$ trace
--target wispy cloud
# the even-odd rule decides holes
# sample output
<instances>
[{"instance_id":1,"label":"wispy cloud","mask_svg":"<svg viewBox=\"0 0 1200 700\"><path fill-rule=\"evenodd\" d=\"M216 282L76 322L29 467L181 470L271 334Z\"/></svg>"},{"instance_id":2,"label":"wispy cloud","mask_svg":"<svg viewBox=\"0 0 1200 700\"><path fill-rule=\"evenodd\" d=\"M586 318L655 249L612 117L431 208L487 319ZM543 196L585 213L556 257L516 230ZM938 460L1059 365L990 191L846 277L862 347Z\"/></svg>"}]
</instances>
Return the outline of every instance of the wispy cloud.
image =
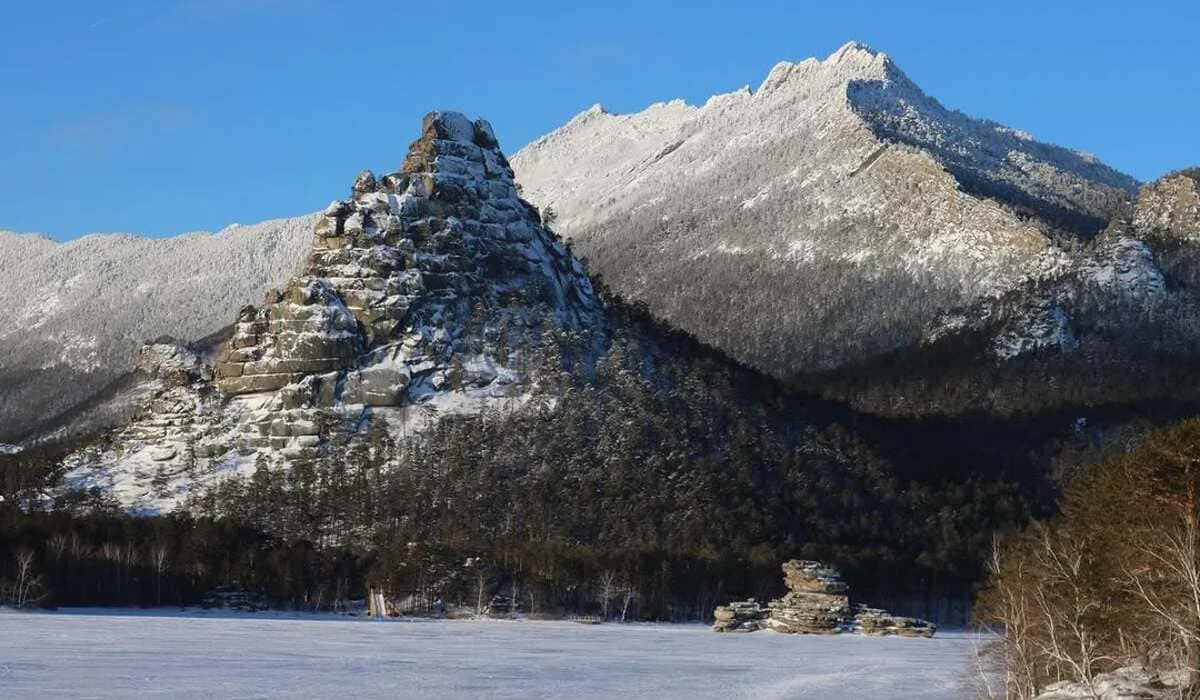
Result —
<instances>
[{"instance_id":1,"label":"wispy cloud","mask_svg":"<svg viewBox=\"0 0 1200 700\"><path fill-rule=\"evenodd\" d=\"M173 104L151 104L147 105L132 105L108 109L61 120L50 125L47 130L47 138L51 143L64 146L102 148L117 146L137 136L181 130L190 127L195 121L195 114L188 106Z\"/></svg>"}]
</instances>

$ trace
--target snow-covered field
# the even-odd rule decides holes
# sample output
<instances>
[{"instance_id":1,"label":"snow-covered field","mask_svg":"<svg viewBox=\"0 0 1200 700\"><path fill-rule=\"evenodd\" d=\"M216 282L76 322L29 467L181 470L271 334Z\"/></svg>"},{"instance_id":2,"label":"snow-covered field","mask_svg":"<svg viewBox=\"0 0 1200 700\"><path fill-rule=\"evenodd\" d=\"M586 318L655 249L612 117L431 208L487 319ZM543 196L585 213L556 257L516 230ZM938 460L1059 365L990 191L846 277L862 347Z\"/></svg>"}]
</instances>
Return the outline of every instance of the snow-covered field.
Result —
<instances>
[{"instance_id":1,"label":"snow-covered field","mask_svg":"<svg viewBox=\"0 0 1200 700\"><path fill-rule=\"evenodd\" d=\"M963 633L944 633L931 640L841 637L796 637L763 632L747 635L718 635L699 625L583 625L567 622L382 621L324 616L226 616L136 612L0 613L0 697L6 698L502 698L764 698L857 699L911 698L959 700L970 698L977 638Z\"/></svg>"}]
</instances>

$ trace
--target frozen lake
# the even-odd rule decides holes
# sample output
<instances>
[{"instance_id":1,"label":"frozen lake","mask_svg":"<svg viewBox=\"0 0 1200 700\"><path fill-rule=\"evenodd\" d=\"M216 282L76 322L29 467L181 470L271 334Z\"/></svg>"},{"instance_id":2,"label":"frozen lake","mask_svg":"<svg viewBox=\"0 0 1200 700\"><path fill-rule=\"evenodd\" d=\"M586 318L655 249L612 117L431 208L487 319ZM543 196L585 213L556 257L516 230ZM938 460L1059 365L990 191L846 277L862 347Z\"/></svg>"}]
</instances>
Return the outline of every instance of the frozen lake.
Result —
<instances>
[{"instance_id":1,"label":"frozen lake","mask_svg":"<svg viewBox=\"0 0 1200 700\"><path fill-rule=\"evenodd\" d=\"M933 639L787 636L768 632L720 635L698 625L583 625L567 622L485 621L384 621L326 616L235 616L134 612L66 612L30 614L0 611L0 695L4 698L444 698L771 698L856 699L911 698L959 700L972 695L977 637L963 633L941 633Z\"/></svg>"}]
</instances>

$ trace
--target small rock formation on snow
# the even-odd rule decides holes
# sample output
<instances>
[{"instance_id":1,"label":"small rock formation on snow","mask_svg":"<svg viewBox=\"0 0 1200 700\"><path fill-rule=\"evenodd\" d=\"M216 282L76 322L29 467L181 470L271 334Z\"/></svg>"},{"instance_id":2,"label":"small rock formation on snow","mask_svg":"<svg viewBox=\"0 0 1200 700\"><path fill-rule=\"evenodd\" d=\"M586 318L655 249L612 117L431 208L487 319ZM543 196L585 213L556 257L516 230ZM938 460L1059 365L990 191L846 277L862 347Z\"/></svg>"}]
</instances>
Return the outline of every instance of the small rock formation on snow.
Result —
<instances>
[{"instance_id":1,"label":"small rock formation on snow","mask_svg":"<svg viewBox=\"0 0 1200 700\"><path fill-rule=\"evenodd\" d=\"M783 563L784 583L790 591L781 598L770 601L764 608L753 599L735 602L715 609L713 630L720 632L749 632L766 629L792 634L833 634L851 632L874 636L890 635L932 637L936 629L933 624L922 620L891 615L883 610L861 606L851 608L848 586L836 569L816 561L792 560Z\"/></svg>"},{"instance_id":2,"label":"small rock formation on snow","mask_svg":"<svg viewBox=\"0 0 1200 700\"><path fill-rule=\"evenodd\" d=\"M751 632L766 628L766 618L767 610L759 605L754 598L743 601L735 601L716 608L714 612L714 621L713 630L719 632Z\"/></svg>"}]
</instances>

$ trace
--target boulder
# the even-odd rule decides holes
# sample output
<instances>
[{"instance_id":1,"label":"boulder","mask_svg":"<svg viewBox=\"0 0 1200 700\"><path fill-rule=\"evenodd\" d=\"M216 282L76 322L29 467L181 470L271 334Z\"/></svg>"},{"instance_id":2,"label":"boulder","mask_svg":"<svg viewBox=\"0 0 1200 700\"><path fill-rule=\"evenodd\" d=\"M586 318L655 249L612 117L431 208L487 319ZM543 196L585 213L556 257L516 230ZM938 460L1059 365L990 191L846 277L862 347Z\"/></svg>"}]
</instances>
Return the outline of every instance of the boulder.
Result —
<instances>
[{"instance_id":1,"label":"boulder","mask_svg":"<svg viewBox=\"0 0 1200 700\"><path fill-rule=\"evenodd\" d=\"M743 601L733 602L725 606L718 607L714 612L715 621L712 630L719 632L750 632L765 628L766 610L759 605L754 598Z\"/></svg>"},{"instance_id":2,"label":"boulder","mask_svg":"<svg viewBox=\"0 0 1200 700\"><path fill-rule=\"evenodd\" d=\"M357 176L352 187L352 191L355 197L370 193L375 193L378 189L378 184L374 173L370 170L362 170Z\"/></svg>"},{"instance_id":3,"label":"boulder","mask_svg":"<svg viewBox=\"0 0 1200 700\"><path fill-rule=\"evenodd\" d=\"M864 635L875 636L932 637L936 631L936 625L921 619L893 615L882 609L859 606L856 610L854 621L854 631Z\"/></svg>"},{"instance_id":4,"label":"boulder","mask_svg":"<svg viewBox=\"0 0 1200 700\"><path fill-rule=\"evenodd\" d=\"M202 379L204 366L199 354L186 344L176 343L168 339L161 339L141 346L135 353L134 366L140 372L159 378L168 386L183 386Z\"/></svg>"},{"instance_id":5,"label":"boulder","mask_svg":"<svg viewBox=\"0 0 1200 700\"><path fill-rule=\"evenodd\" d=\"M1184 697L1183 681L1187 673L1163 674L1151 673L1139 667L1127 667L1096 675L1091 684L1072 681L1062 681L1050 685L1034 700L1162 700Z\"/></svg>"}]
</instances>

